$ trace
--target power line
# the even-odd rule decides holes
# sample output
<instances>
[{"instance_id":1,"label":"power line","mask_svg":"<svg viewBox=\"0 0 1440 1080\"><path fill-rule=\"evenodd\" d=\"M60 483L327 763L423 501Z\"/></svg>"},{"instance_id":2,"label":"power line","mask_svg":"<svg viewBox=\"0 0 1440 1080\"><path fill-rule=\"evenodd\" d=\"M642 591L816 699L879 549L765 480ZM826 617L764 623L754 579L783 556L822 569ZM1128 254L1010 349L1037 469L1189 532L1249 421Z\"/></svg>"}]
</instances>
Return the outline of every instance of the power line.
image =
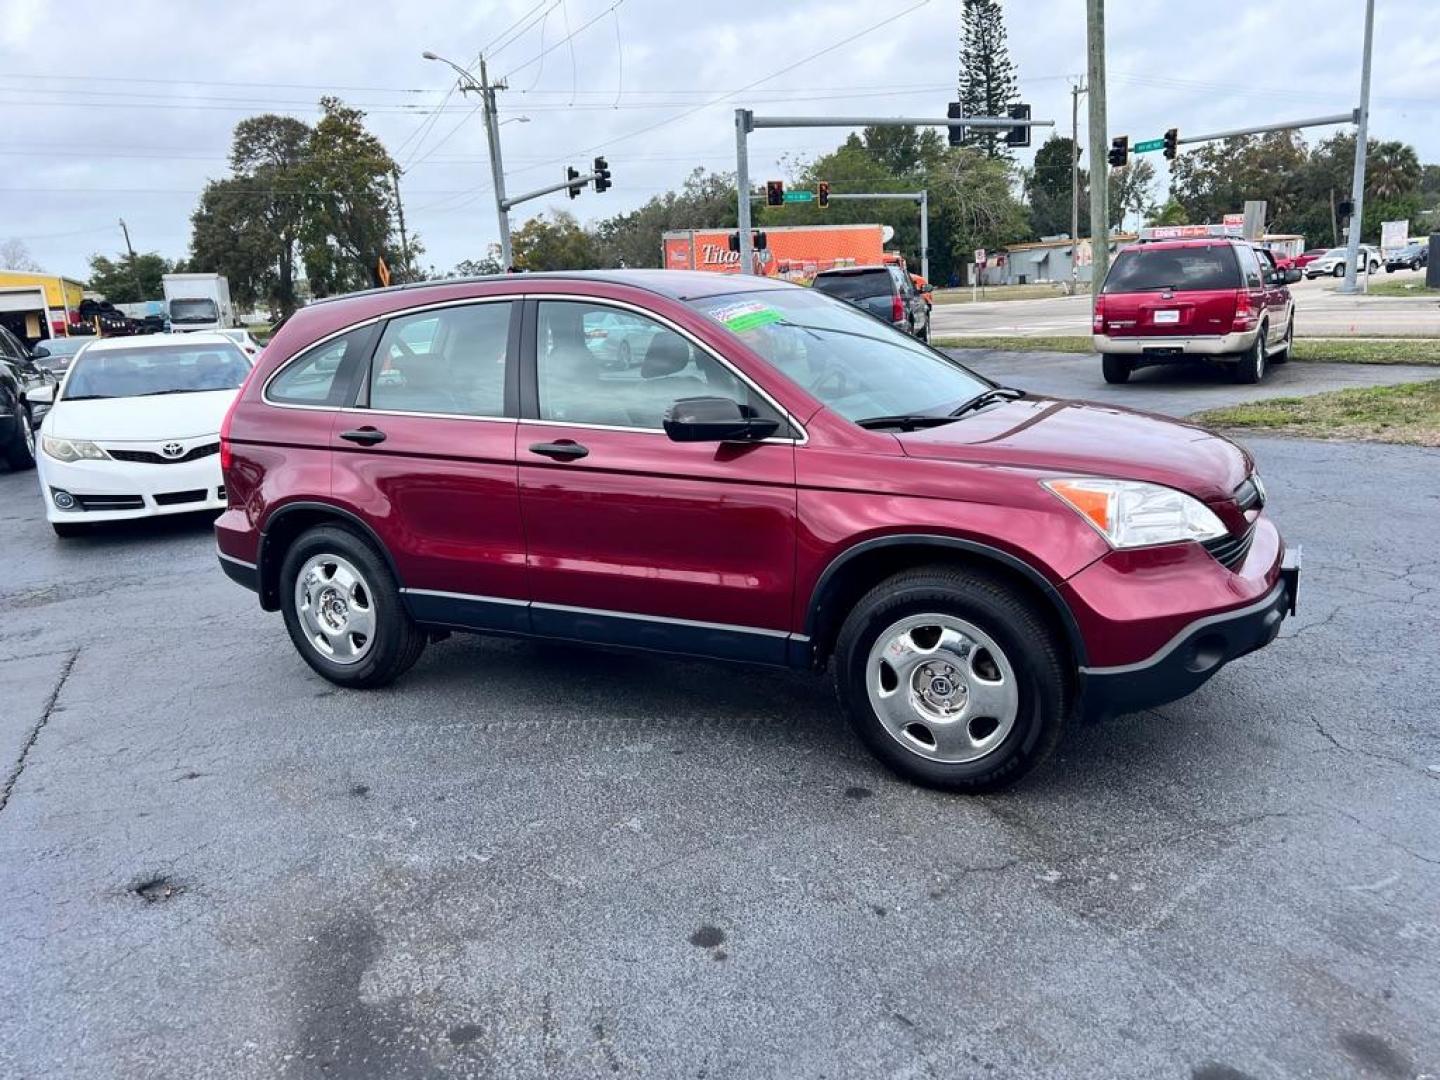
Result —
<instances>
[{"instance_id":1,"label":"power line","mask_svg":"<svg viewBox=\"0 0 1440 1080\"><path fill-rule=\"evenodd\" d=\"M123 76L73 75L48 73L0 73L0 79L39 80L60 80L90 83L97 82L120 82L154 84L242 88L259 87L289 89L305 89L325 91L368 92L418 94L432 92L416 88L285 83L269 81L224 81Z\"/></svg>"},{"instance_id":2,"label":"power line","mask_svg":"<svg viewBox=\"0 0 1440 1080\"><path fill-rule=\"evenodd\" d=\"M479 55L487 55L497 42L506 37L516 26L525 21L540 8L547 3L555 3L559 0L540 0L498 34L479 51ZM526 31L521 30L522 34Z\"/></svg>"},{"instance_id":3,"label":"power line","mask_svg":"<svg viewBox=\"0 0 1440 1080\"><path fill-rule=\"evenodd\" d=\"M550 14L560 4L560 0L550 0L549 5L545 10L529 20L526 25L491 51L491 45L482 50L482 54L486 56L487 61L493 61L498 55L524 37L538 23L541 27L543 37L544 27ZM532 14L536 9L531 8Z\"/></svg>"},{"instance_id":4,"label":"power line","mask_svg":"<svg viewBox=\"0 0 1440 1080\"><path fill-rule=\"evenodd\" d=\"M510 70L502 77L502 81L508 80L510 76L543 58L547 53L570 41L589 27L623 4L627 0L616 0L613 4L583 24L574 31L569 33L563 38L527 61Z\"/></svg>"}]
</instances>

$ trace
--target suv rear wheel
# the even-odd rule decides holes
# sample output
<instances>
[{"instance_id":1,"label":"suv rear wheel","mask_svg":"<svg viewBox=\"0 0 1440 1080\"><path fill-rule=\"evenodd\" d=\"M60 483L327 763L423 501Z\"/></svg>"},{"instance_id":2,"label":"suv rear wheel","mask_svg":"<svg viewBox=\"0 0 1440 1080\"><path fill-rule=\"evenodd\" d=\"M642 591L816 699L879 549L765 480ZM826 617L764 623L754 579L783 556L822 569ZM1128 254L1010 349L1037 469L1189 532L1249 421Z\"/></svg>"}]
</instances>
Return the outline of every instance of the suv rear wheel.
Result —
<instances>
[{"instance_id":1,"label":"suv rear wheel","mask_svg":"<svg viewBox=\"0 0 1440 1080\"><path fill-rule=\"evenodd\" d=\"M1265 373L1266 359L1265 339L1268 332L1267 326L1262 323L1251 348L1241 355L1234 369L1235 381L1242 384L1254 384L1260 382Z\"/></svg>"},{"instance_id":2,"label":"suv rear wheel","mask_svg":"<svg viewBox=\"0 0 1440 1080\"><path fill-rule=\"evenodd\" d=\"M1068 706L1060 649L1049 626L1026 600L983 573L935 566L897 574L870 591L852 610L837 639L834 676L838 695L851 724L869 749L899 774L922 784L962 792L991 791L1013 783L1048 756L1059 740Z\"/></svg>"},{"instance_id":3,"label":"suv rear wheel","mask_svg":"<svg viewBox=\"0 0 1440 1080\"><path fill-rule=\"evenodd\" d=\"M1110 384L1122 384L1128 382L1133 369L1133 362L1127 357L1115 355L1102 355L1102 368L1105 381Z\"/></svg>"},{"instance_id":4,"label":"suv rear wheel","mask_svg":"<svg viewBox=\"0 0 1440 1080\"><path fill-rule=\"evenodd\" d=\"M396 582L387 565L371 545L347 529L336 526L320 526L303 533L286 553L281 570L281 599L285 623L296 648L311 667L328 680L342 686L364 688L387 685L411 667L422 653L427 638L404 611Z\"/></svg>"}]
</instances>

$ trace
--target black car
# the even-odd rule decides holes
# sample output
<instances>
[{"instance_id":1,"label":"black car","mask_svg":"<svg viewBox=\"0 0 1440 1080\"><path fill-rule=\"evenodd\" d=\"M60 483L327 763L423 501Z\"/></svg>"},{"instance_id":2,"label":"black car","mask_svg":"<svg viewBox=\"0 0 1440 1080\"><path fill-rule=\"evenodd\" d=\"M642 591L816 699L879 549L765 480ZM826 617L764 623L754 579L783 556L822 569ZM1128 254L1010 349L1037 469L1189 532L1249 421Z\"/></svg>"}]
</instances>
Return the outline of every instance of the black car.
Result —
<instances>
[{"instance_id":1,"label":"black car","mask_svg":"<svg viewBox=\"0 0 1440 1080\"><path fill-rule=\"evenodd\" d=\"M1405 247L1392 252L1386 257L1385 268L1387 273L1392 273L1397 270L1402 269L1418 270L1428 265L1428 244L1421 242L1411 242Z\"/></svg>"},{"instance_id":2,"label":"black car","mask_svg":"<svg viewBox=\"0 0 1440 1080\"><path fill-rule=\"evenodd\" d=\"M870 314L923 341L930 339L930 305L902 267L890 265L874 265L831 269L818 273L812 283L815 289L858 306Z\"/></svg>"},{"instance_id":3,"label":"black car","mask_svg":"<svg viewBox=\"0 0 1440 1080\"><path fill-rule=\"evenodd\" d=\"M17 470L34 467L36 434L52 403L59 382L54 374L38 366L31 357L30 349L5 328L0 326L0 460Z\"/></svg>"}]
</instances>

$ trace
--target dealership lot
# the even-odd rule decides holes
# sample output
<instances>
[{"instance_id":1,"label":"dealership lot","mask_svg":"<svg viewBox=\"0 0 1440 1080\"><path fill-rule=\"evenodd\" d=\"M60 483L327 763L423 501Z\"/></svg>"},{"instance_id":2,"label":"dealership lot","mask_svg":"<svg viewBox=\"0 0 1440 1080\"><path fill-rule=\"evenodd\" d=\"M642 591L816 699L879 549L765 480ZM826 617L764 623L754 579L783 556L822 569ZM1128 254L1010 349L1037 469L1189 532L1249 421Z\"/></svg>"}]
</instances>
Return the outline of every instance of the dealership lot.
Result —
<instances>
[{"instance_id":1,"label":"dealership lot","mask_svg":"<svg viewBox=\"0 0 1440 1080\"><path fill-rule=\"evenodd\" d=\"M1436 672L1440 475L1433 450L1255 439L1275 518L1306 554L1299 613L1274 646L1229 667L1188 701L1070 734L1052 762L1005 796L965 799L919 790L886 775L843 726L824 678L543 644L458 637L433 648L394 689L358 694L325 684L296 658L280 622L219 574L206 521L144 524L61 544L45 525L33 474L0 474L0 782L0 937L0 1076L676 1076L712 1077L886 1075L1313 1077L1415 1076L1437 1071L1440 722ZM1228 402L1241 387L1163 371L1104 398L1178 414ZM1020 386L1101 396L1095 360L1059 372L1012 353L966 358ZM1324 389L1325 365L1289 365L1257 397L1294 377Z\"/></svg>"}]
</instances>

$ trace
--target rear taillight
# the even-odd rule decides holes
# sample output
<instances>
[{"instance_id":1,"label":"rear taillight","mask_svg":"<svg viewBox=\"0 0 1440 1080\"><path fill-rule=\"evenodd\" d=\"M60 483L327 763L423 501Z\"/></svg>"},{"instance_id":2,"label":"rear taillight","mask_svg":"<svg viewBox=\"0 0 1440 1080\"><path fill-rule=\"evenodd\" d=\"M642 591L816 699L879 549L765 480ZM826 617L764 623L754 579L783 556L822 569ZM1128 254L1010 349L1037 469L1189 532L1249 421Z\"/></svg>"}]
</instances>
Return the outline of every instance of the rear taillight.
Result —
<instances>
[{"instance_id":1,"label":"rear taillight","mask_svg":"<svg viewBox=\"0 0 1440 1080\"><path fill-rule=\"evenodd\" d=\"M1246 331L1254 328L1255 322L1255 314L1250 307L1250 299L1248 291L1242 289L1235 292L1235 308L1232 327L1233 332Z\"/></svg>"},{"instance_id":2,"label":"rear taillight","mask_svg":"<svg viewBox=\"0 0 1440 1080\"><path fill-rule=\"evenodd\" d=\"M1100 334L1104 333L1105 323L1105 298L1103 294L1095 298L1093 311L1092 328L1093 333Z\"/></svg>"},{"instance_id":3,"label":"rear taillight","mask_svg":"<svg viewBox=\"0 0 1440 1080\"><path fill-rule=\"evenodd\" d=\"M892 322L899 323L905 321L906 316L902 299L899 295L892 295Z\"/></svg>"},{"instance_id":4,"label":"rear taillight","mask_svg":"<svg viewBox=\"0 0 1440 1080\"><path fill-rule=\"evenodd\" d=\"M253 365L225 414L219 432L219 448L220 466L223 474L229 471L232 461L232 450L230 442L230 434L234 415L240 403L244 396L250 380L254 377L256 369Z\"/></svg>"}]
</instances>

